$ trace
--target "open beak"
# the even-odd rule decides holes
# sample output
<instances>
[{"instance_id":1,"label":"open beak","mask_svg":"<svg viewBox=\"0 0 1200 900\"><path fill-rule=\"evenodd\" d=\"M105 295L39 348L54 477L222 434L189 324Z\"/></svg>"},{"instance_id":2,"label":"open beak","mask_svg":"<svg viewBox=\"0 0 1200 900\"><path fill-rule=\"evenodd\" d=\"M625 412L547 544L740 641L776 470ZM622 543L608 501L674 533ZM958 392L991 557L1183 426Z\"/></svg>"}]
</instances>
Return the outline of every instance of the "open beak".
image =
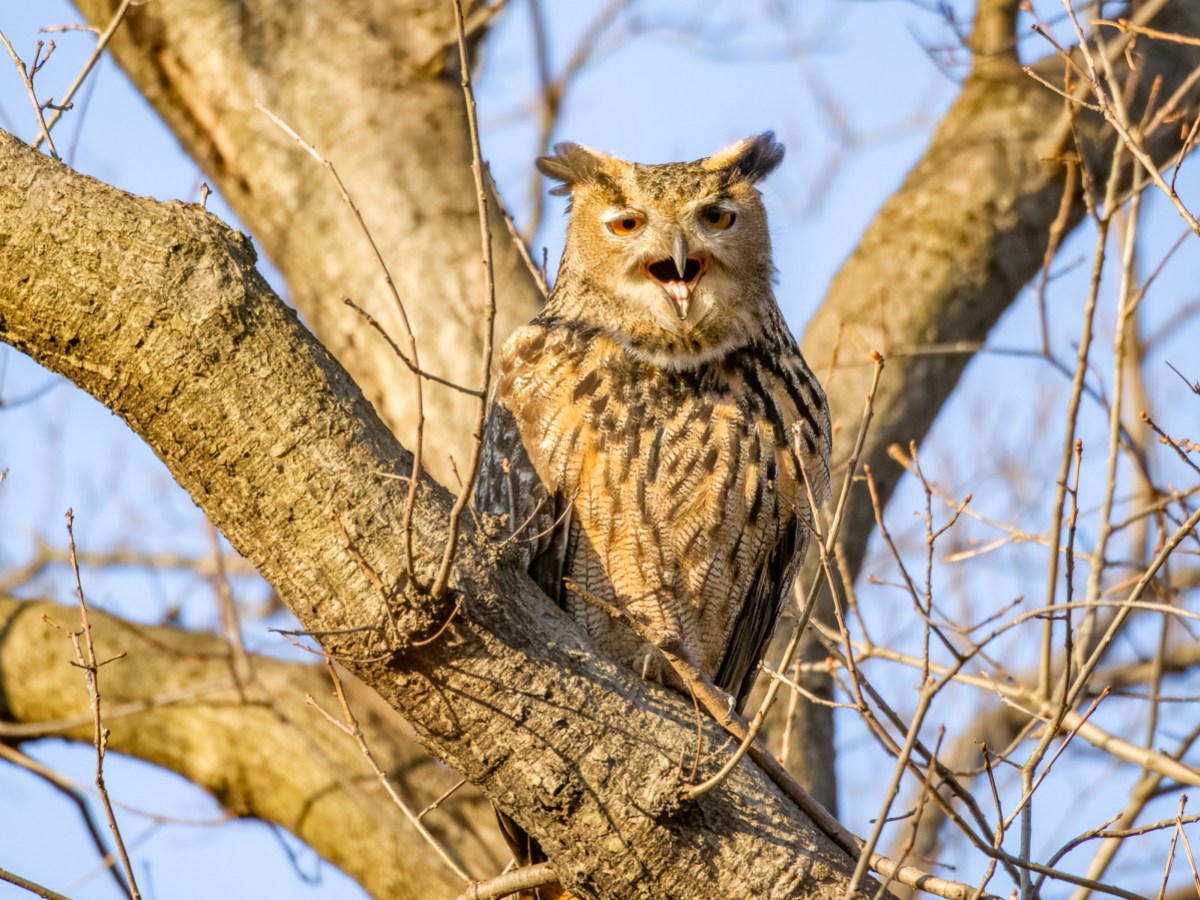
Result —
<instances>
[{"instance_id":1,"label":"open beak","mask_svg":"<svg viewBox=\"0 0 1200 900\"><path fill-rule=\"evenodd\" d=\"M646 262L643 267L647 276L662 288L672 303L679 319L684 320L688 316L691 294L707 269L707 256L699 255L689 256L686 236L680 230L675 237L671 257Z\"/></svg>"}]
</instances>

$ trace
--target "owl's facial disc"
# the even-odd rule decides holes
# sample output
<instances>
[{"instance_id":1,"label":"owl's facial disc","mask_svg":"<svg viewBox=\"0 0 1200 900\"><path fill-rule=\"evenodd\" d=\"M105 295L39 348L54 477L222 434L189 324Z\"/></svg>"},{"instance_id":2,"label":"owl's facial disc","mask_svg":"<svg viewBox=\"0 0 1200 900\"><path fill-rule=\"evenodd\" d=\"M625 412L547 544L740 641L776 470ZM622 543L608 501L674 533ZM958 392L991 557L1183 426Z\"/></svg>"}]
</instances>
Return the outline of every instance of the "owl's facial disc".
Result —
<instances>
[{"instance_id":1,"label":"owl's facial disc","mask_svg":"<svg viewBox=\"0 0 1200 900\"><path fill-rule=\"evenodd\" d=\"M647 277L661 288L671 302L680 320L685 320L688 314L692 292L708 269L708 258L706 254L688 254L686 239L682 233L678 233L675 239L672 257L650 260L643 264L643 269Z\"/></svg>"}]
</instances>

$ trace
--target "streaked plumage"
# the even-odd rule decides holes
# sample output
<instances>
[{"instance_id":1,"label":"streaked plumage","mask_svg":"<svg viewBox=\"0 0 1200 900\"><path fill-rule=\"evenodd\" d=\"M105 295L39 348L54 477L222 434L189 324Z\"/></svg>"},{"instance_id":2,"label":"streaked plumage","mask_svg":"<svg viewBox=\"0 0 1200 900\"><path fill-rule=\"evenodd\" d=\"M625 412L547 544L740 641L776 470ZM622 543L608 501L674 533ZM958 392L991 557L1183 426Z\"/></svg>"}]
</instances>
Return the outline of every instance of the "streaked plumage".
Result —
<instances>
[{"instance_id":1,"label":"streaked plumage","mask_svg":"<svg viewBox=\"0 0 1200 900\"><path fill-rule=\"evenodd\" d=\"M811 515L802 470L819 502L828 496L830 431L825 398L781 318L771 287L773 268L765 211L755 184L778 165L784 150L769 132L696 162L659 165L632 164L573 144L562 144L538 166L572 197L568 236L556 284L542 314L511 337L502 351L475 498L478 511L499 515L541 587L585 629L599 647L648 677L681 686L658 650L563 583L568 580L641 622L679 635L692 662L743 703L807 545ZM501 814L501 823L520 862L545 858L519 826ZM539 897L563 896L543 889Z\"/></svg>"},{"instance_id":2,"label":"streaked plumage","mask_svg":"<svg viewBox=\"0 0 1200 900\"><path fill-rule=\"evenodd\" d=\"M765 215L755 184L779 163L783 148L767 133L698 162L657 165L632 164L574 145L561 145L538 165L572 195L571 219L560 274L543 314L513 335L503 349L476 493L477 509L506 516L507 527L527 549L530 568L542 587L608 652L649 676L672 683L672 675L658 653L623 625L563 586L564 578L658 628L679 634L691 660L740 700L746 693L806 546L811 514L801 473L804 466L817 499L828 496L829 421L824 396L780 316L770 285L773 269ZM630 234L616 234L607 223L641 222ZM665 262L673 276L665 284L655 274ZM710 225L721 213L734 220L720 229ZM689 286L677 276L700 270Z\"/></svg>"}]
</instances>

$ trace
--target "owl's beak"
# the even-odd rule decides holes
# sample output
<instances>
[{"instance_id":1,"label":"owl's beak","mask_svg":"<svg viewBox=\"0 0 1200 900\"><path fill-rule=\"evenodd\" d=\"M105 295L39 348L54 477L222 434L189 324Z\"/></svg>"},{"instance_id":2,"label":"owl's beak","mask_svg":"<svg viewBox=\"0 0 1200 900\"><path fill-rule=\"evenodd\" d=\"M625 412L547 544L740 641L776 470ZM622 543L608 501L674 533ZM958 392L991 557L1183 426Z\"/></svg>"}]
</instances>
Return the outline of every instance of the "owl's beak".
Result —
<instances>
[{"instance_id":1,"label":"owl's beak","mask_svg":"<svg viewBox=\"0 0 1200 900\"><path fill-rule=\"evenodd\" d=\"M685 275L688 253L688 249L686 237L682 231L678 231L674 237L673 258L677 272L682 279ZM684 313L681 318L686 317Z\"/></svg>"},{"instance_id":2,"label":"owl's beak","mask_svg":"<svg viewBox=\"0 0 1200 900\"><path fill-rule=\"evenodd\" d=\"M679 319L684 320L688 317L691 293L707 269L707 257L703 255L689 256L686 236L680 231L675 234L671 257L648 262L644 266L645 274L662 288L671 302Z\"/></svg>"}]
</instances>

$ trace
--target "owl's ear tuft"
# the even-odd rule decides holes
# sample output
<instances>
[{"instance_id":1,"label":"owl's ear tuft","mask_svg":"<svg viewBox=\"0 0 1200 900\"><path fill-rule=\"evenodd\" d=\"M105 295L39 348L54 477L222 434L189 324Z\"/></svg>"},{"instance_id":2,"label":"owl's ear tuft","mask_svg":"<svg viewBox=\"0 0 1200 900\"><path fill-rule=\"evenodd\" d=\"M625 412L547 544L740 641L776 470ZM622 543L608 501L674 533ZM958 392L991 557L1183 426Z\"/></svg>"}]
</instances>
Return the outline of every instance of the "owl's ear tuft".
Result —
<instances>
[{"instance_id":1,"label":"owl's ear tuft","mask_svg":"<svg viewBox=\"0 0 1200 900\"><path fill-rule=\"evenodd\" d=\"M608 159L606 155L579 144L571 143L559 143L554 146L554 155L539 157L536 161L536 167L544 175L561 183L549 192L554 195L568 195L576 184L596 181L604 162Z\"/></svg>"},{"instance_id":2,"label":"owl's ear tuft","mask_svg":"<svg viewBox=\"0 0 1200 900\"><path fill-rule=\"evenodd\" d=\"M756 183L764 178L777 168L785 155L785 148L775 137L774 132L768 131L759 135L746 138L720 151L704 161L705 168L715 171L729 170L731 178L737 178Z\"/></svg>"}]
</instances>

